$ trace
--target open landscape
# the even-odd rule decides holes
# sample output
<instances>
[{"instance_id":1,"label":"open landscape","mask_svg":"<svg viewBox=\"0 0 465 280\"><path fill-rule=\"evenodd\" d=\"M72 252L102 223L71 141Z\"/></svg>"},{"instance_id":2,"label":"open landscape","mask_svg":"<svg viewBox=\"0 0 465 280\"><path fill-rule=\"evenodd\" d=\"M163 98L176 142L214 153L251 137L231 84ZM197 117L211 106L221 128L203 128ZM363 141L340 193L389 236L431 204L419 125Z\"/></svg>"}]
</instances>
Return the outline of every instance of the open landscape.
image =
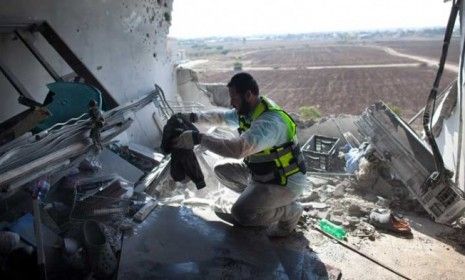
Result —
<instances>
[{"instance_id":1,"label":"open landscape","mask_svg":"<svg viewBox=\"0 0 465 280\"><path fill-rule=\"evenodd\" d=\"M316 106L323 116L342 114L358 114L375 101L381 100L398 110L404 119L409 119L424 106L434 80L442 47L441 37L435 39L425 39L339 42L327 41L257 41L237 43L214 42L196 46L187 51L187 56L194 61L193 67L198 73L199 81L203 83L227 82L239 67L255 76L260 86L262 94L269 96L289 111L298 113L301 106ZM457 76L459 41L454 39L451 46L448 61L448 66L444 72L440 89L447 87Z\"/></svg>"}]
</instances>

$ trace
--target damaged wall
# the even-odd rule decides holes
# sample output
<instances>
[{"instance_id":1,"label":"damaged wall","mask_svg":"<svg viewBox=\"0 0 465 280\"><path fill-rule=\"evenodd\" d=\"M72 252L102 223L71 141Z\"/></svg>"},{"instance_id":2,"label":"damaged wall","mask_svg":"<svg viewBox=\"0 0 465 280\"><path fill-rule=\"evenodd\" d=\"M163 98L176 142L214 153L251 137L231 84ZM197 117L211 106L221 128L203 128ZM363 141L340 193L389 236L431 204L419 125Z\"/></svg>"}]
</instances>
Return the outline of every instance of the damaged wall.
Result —
<instances>
[{"instance_id":1,"label":"damaged wall","mask_svg":"<svg viewBox=\"0 0 465 280\"><path fill-rule=\"evenodd\" d=\"M187 67L181 65L177 67L176 71L178 95L182 100L182 102L193 103L199 103L203 105L202 109L210 109L220 107L230 108L230 100L228 88L225 84L217 83L216 84L212 83L207 84L205 83L199 83L197 72Z\"/></svg>"},{"instance_id":2,"label":"damaged wall","mask_svg":"<svg viewBox=\"0 0 465 280\"><path fill-rule=\"evenodd\" d=\"M167 36L171 20L172 0L87 0L79 1L65 0L61 1L47 0L40 1L28 0L7 0L2 2L0 13L1 20L47 20L68 45L108 90L116 101L121 104L151 91L156 83L160 85L169 99L173 99L176 91L175 75L169 49ZM16 48L13 36L8 37L2 36L0 40L0 51L2 60L24 83L23 75L27 72L26 87L36 101L43 102L46 92L46 84L53 81L32 58L27 59L27 50ZM160 133L153 121L152 114L157 109L152 106L138 113L135 123L128 131L129 139L138 143L154 147ZM1 105L1 122L26 108L16 103L17 94L2 75L0 79ZM70 74L71 70L62 63L55 61L53 65L61 76ZM34 44L41 45L40 38L35 38ZM43 56L50 57L51 52Z\"/></svg>"}]
</instances>

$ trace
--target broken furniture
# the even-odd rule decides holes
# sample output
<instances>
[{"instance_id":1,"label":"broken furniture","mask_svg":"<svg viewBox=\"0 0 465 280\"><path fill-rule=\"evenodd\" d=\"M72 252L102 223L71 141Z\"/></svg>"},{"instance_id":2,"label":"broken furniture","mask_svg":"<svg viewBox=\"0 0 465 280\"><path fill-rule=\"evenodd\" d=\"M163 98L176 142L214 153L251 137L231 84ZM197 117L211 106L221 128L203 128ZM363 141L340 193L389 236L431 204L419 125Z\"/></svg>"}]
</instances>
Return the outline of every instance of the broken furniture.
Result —
<instances>
[{"instance_id":1,"label":"broken furniture","mask_svg":"<svg viewBox=\"0 0 465 280\"><path fill-rule=\"evenodd\" d=\"M426 181L435 170L433 155L429 147L416 134L409 126L382 102L378 102L366 109L356 124L359 128L360 132L368 138L370 143L375 150L374 155L388 166L389 166L394 177L402 182L430 215L438 222L445 223L451 222L465 212L465 201L463 192L456 187L451 183L437 185L430 188L425 188Z\"/></svg>"},{"instance_id":2,"label":"broken furniture","mask_svg":"<svg viewBox=\"0 0 465 280\"><path fill-rule=\"evenodd\" d=\"M70 169L77 166L89 154L95 154L95 148L89 136L92 125L92 121L87 114L78 118L72 119L65 123L57 124L35 135L24 135L7 143L0 147L0 185L1 189L0 200L6 199L24 188L28 183L44 176L52 178L51 184L68 174ZM126 212L127 206L120 201L126 202L121 197L128 193L126 187L113 183L96 193L88 192L84 194L87 198L80 196L74 200L83 199L75 204L67 205L72 208L68 218L78 218L103 215ZM132 122L132 114L159 98L160 91L154 90L153 92L136 100L103 113L105 122L101 130L102 143L107 144L116 136L129 127ZM128 175L136 183L144 173L133 167L136 172ZM36 204L34 214L35 222L40 225L39 204ZM130 167L123 170L111 169L111 165L108 170L115 170L122 173L131 171ZM47 250L44 257L41 253L40 264L46 263L44 259L47 255ZM80 191L84 191L85 183ZM114 157L109 161L115 161ZM52 203L52 209L56 206ZM112 154L111 150L106 152ZM56 205L58 210L60 205ZM131 184L131 193L133 188Z\"/></svg>"},{"instance_id":3,"label":"broken furniture","mask_svg":"<svg viewBox=\"0 0 465 280\"><path fill-rule=\"evenodd\" d=\"M33 136L18 138L0 147L0 184L3 192L8 192L15 188L20 186L19 183L25 183L26 178L30 181L38 177L37 174L42 170L44 165L57 164L84 154L92 149L92 144L88 136L91 128L91 119L73 119L64 124L58 124L43 132ZM131 114L141 109L158 98L159 92L155 90L149 94L136 100L120 106L104 113L105 124L101 132L103 143L107 143L113 138L129 127L132 122Z\"/></svg>"},{"instance_id":4,"label":"broken furniture","mask_svg":"<svg viewBox=\"0 0 465 280\"><path fill-rule=\"evenodd\" d=\"M55 124L59 123L63 123L73 118L77 118L88 113L89 108L89 104L91 101L95 101L100 111L102 107L102 100L100 92L95 88L90 85L84 83L68 82L59 81L47 85L49 92L42 105L50 112L50 116L39 123L32 131L36 133L49 128Z\"/></svg>"}]
</instances>

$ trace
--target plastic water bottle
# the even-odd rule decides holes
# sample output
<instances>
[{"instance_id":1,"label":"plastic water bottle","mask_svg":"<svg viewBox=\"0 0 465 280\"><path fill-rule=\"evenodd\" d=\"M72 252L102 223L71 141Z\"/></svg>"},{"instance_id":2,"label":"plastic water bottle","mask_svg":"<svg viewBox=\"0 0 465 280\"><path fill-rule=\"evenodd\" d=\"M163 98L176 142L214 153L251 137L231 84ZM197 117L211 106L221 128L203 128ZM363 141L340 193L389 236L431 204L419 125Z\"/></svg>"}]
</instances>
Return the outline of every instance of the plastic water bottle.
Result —
<instances>
[{"instance_id":1,"label":"plastic water bottle","mask_svg":"<svg viewBox=\"0 0 465 280\"><path fill-rule=\"evenodd\" d=\"M344 239L346 236L346 232L342 226L335 225L335 224L325 219L321 219L319 223L319 225L322 231L323 231L338 239Z\"/></svg>"}]
</instances>

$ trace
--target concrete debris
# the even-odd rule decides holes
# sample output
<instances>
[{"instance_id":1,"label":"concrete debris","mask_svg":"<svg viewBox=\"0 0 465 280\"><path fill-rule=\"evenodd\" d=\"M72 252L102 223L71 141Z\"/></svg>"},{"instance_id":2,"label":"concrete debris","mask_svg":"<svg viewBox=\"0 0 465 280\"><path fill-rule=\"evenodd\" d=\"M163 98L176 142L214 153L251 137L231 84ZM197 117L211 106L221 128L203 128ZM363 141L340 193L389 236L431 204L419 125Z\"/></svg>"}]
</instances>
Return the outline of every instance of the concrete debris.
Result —
<instances>
[{"instance_id":1,"label":"concrete debris","mask_svg":"<svg viewBox=\"0 0 465 280\"><path fill-rule=\"evenodd\" d=\"M332 212L332 215L339 216L345 215L344 214L344 210L340 208L336 208L338 209L334 209Z\"/></svg>"},{"instance_id":2,"label":"concrete debris","mask_svg":"<svg viewBox=\"0 0 465 280\"><path fill-rule=\"evenodd\" d=\"M344 218L343 217L339 215L331 214L330 217L330 221L337 225L343 225L344 221Z\"/></svg>"},{"instance_id":3,"label":"concrete debris","mask_svg":"<svg viewBox=\"0 0 465 280\"><path fill-rule=\"evenodd\" d=\"M320 196L318 192L316 191L311 191L309 192L304 192L298 199L299 202L318 202L320 198Z\"/></svg>"},{"instance_id":4,"label":"concrete debris","mask_svg":"<svg viewBox=\"0 0 465 280\"><path fill-rule=\"evenodd\" d=\"M324 209L330 207L329 205L325 203L315 202L307 202L305 203L301 203L301 206L305 209Z\"/></svg>"},{"instance_id":5,"label":"concrete debris","mask_svg":"<svg viewBox=\"0 0 465 280\"><path fill-rule=\"evenodd\" d=\"M333 193L333 197L339 198L344 196L345 192L345 184L341 184L343 183L339 184L335 187L335 189Z\"/></svg>"},{"instance_id":6,"label":"concrete debris","mask_svg":"<svg viewBox=\"0 0 465 280\"><path fill-rule=\"evenodd\" d=\"M361 217L367 215L368 213L368 211L364 209L359 205L355 204L350 204L347 211L348 215L357 217Z\"/></svg>"},{"instance_id":7,"label":"concrete debris","mask_svg":"<svg viewBox=\"0 0 465 280\"><path fill-rule=\"evenodd\" d=\"M329 185L325 185L324 188L324 193L325 193L330 196L332 196L336 188L334 186L327 184Z\"/></svg>"},{"instance_id":8,"label":"concrete debris","mask_svg":"<svg viewBox=\"0 0 465 280\"><path fill-rule=\"evenodd\" d=\"M310 182L312 187L314 188L318 188L324 185L328 184L328 180L322 179L323 178L314 177L310 177L308 178Z\"/></svg>"},{"instance_id":9,"label":"concrete debris","mask_svg":"<svg viewBox=\"0 0 465 280\"><path fill-rule=\"evenodd\" d=\"M195 208L201 212L205 210L212 210L219 213L231 213L232 206L239 195L217 183L216 179L209 178L208 188L198 191L192 183L175 182L169 177L160 172L156 181L149 181L142 191L134 191L133 183L139 182L167 159L153 150L139 145L119 146L114 143L107 148L97 157L86 157L76 172L90 172L92 181L83 184L82 175L71 178L81 178L80 183L72 181L67 188L69 192L69 204L59 200L46 201L44 211L49 214L54 212L67 213L63 219L76 218L79 209L90 209L93 218L106 220L101 229L106 230L112 253L117 253L121 247L121 234L134 235L148 219L148 215L159 205L184 206ZM376 159L361 157L354 175L342 173L315 174L308 177L309 186L297 200L305 210L299 225L304 231L322 219L327 219L337 225L342 225L355 239L354 244L366 238L373 241L380 237L370 215L374 208L388 209L407 196L403 185L391 184L394 179L380 176L381 165ZM89 268L85 261L88 253L79 234L72 233L72 229L64 232L64 240L62 246L66 255L64 259L73 268L84 271ZM465 228L465 216L455 223L456 228ZM117 175L107 180L100 172L111 170L105 173ZM204 167L213 166L206 156ZM87 186L96 192L91 193L82 186ZM83 228L78 228L75 232L81 232ZM82 196L85 190L88 196ZM102 187L104 183L110 187ZM99 199L102 193L106 195ZM57 221L56 215L51 215Z\"/></svg>"},{"instance_id":10,"label":"concrete debris","mask_svg":"<svg viewBox=\"0 0 465 280\"><path fill-rule=\"evenodd\" d=\"M367 238L373 241L380 236L377 232L374 226L373 226L368 223L363 221L359 223L357 227L352 234L353 236L362 237L369 237Z\"/></svg>"},{"instance_id":11,"label":"concrete debris","mask_svg":"<svg viewBox=\"0 0 465 280\"><path fill-rule=\"evenodd\" d=\"M356 226L360 221L360 219L356 217L352 216L348 216L344 219L348 222L349 226Z\"/></svg>"},{"instance_id":12,"label":"concrete debris","mask_svg":"<svg viewBox=\"0 0 465 280\"><path fill-rule=\"evenodd\" d=\"M307 215L313 218L317 218L319 213L319 211L317 210L310 210L306 212L306 215L305 213L303 214L304 216Z\"/></svg>"},{"instance_id":13,"label":"concrete debris","mask_svg":"<svg viewBox=\"0 0 465 280\"><path fill-rule=\"evenodd\" d=\"M309 217L315 220L312 222L316 222L318 220L325 219L329 219L330 217L330 210L326 209L307 209L302 215L302 217L307 218Z\"/></svg>"}]
</instances>

